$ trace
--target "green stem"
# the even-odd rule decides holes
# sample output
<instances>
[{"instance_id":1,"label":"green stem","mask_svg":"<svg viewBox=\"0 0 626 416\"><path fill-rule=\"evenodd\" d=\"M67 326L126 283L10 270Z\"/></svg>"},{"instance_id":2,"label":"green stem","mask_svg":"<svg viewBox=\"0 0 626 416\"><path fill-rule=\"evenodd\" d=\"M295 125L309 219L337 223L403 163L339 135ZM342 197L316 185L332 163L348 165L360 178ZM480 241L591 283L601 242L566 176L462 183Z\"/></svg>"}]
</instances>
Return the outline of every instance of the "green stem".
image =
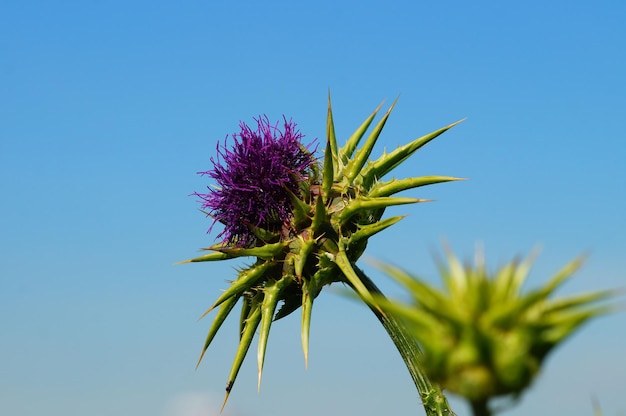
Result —
<instances>
[{"instance_id":1,"label":"green stem","mask_svg":"<svg viewBox=\"0 0 626 416\"><path fill-rule=\"evenodd\" d=\"M384 314L375 306L368 304L370 310L374 313L385 329L401 355L419 393L427 415L430 416L443 416L454 415L448 404L447 400L439 388L431 384L421 368L420 358L421 354L420 348L415 338L411 336L403 325L391 315ZM382 293L372 280L361 270L357 267L353 265L355 271L369 292L376 294L382 295Z\"/></svg>"},{"instance_id":2,"label":"green stem","mask_svg":"<svg viewBox=\"0 0 626 416\"><path fill-rule=\"evenodd\" d=\"M471 402L472 414L475 416L491 416L491 412L488 407L487 400L478 400L480 401L475 401Z\"/></svg>"}]
</instances>

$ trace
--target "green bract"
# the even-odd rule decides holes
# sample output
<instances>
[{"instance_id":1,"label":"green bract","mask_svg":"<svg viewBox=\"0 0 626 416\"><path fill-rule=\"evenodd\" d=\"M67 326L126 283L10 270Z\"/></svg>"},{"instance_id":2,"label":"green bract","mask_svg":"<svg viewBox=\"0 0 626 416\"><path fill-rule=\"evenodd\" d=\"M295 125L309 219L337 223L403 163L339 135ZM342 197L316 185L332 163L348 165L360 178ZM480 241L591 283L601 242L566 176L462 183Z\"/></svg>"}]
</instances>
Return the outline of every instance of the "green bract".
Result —
<instances>
[{"instance_id":1,"label":"green bract","mask_svg":"<svg viewBox=\"0 0 626 416\"><path fill-rule=\"evenodd\" d=\"M445 289L440 290L396 267L381 263L378 267L406 287L415 301L409 305L381 298L376 300L383 310L402 319L412 331L424 352L423 367L431 381L438 384L444 389L464 397L472 404L475 414L489 415L487 403L490 398L503 395L517 396L528 387L539 372L544 359L555 347L590 319L609 312L612 308L601 302L615 295L614 291L600 291L552 299L552 295L582 264L582 258L575 259L556 274L542 287L523 293L521 289L531 267L531 260L512 261L492 274L488 272L480 255L475 266L461 264L455 256L448 252L446 264L438 264Z\"/></svg>"},{"instance_id":2,"label":"green bract","mask_svg":"<svg viewBox=\"0 0 626 416\"><path fill-rule=\"evenodd\" d=\"M301 333L305 362L308 361L309 330L313 303L323 287L334 282L347 283L365 301L372 305L372 285L355 265L365 248L369 238L400 221L404 217L398 216L382 219L385 209L389 206L418 203L426 200L395 196L401 191L433 184L458 180L449 176L429 176L413 178L384 180L382 179L423 146L456 124L452 124L419 138L375 160L369 160L372 150L392 110L393 105L366 135L381 107L377 108L348 139L343 147L338 147L329 97L328 107L326 148L323 163L312 167L312 173L308 179L302 182L298 193L291 192L293 211L290 223L283 226L282 232L250 227L257 239L255 247L238 247L222 243L206 248L210 253L187 261L196 262L223 260L242 257L256 257L254 264L242 270L230 286L211 306L203 316L216 309L216 314L202 350L201 359L223 322L238 301L242 301L240 320L240 341L227 386L227 398L255 333L259 328L258 363L259 386L269 332L273 321L302 307L302 326ZM379 316L386 328L396 325Z\"/></svg>"}]
</instances>

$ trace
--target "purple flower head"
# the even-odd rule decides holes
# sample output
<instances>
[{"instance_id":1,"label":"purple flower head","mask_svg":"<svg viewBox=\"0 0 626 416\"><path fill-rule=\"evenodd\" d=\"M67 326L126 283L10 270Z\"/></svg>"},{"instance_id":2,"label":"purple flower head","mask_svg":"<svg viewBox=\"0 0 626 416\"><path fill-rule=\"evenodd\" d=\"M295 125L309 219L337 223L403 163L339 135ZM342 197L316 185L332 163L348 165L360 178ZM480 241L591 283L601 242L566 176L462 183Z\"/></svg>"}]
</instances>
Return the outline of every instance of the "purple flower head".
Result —
<instances>
[{"instance_id":1,"label":"purple flower head","mask_svg":"<svg viewBox=\"0 0 626 416\"><path fill-rule=\"evenodd\" d=\"M282 131L278 128L278 123L271 125L267 117L263 116L255 120L258 126L255 132L245 122L240 122L241 132L232 135L234 143L231 149L226 147L227 136L222 146L218 141L217 150L217 161L211 158L213 169L199 174L208 175L216 181L218 186L208 188L209 193L205 194L196 193L202 200L202 207L216 220L224 225L224 229L217 237L223 237L224 243L240 246L249 246L254 244L256 239L249 226L258 227L271 231L280 231L282 227L292 216L292 204L289 197L289 191L299 195L299 184L308 178L309 169L314 162L313 154L300 141L303 137L295 123L284 119L284 127Z\"/></svg>"}]
</instances>

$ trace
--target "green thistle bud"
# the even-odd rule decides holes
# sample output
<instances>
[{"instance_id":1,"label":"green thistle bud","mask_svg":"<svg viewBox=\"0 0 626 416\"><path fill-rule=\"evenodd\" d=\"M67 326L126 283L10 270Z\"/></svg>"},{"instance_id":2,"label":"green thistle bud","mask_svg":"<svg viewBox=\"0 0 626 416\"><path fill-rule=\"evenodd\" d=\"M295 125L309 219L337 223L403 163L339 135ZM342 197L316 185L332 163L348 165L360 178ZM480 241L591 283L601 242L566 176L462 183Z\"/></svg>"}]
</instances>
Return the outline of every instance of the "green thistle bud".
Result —
<instances>
[{"instance_id":1,"label":"green thistle bud","mask_svg":"<svg viewBox=\"0 0 626 416\"><path fill-rule=\"evenodd\" d=\"M293 138L303 137L293 129L293 124L286 125L285 134L272 138L271 126L260 123L259 132L253 133L245 124L233 151L225 150L220 152L227 165L216 164L213 170L205 173L218 180L222 187L201 196L216 220L225 224L224 241L206 249L213 252L187 261L196 262L224 260L241 257L257 258L211 306L203 316L218 309L203 348L200 361L222 324L238 300L243 300L240 322L241 338L227 385L227 398L249 348L255 331L259 329L258 361L259 387L268 337L273 322L302 307L302 343L306 364L308 360L309 330L313 303L323 287L335 282L345 283L355 290L362 299L371 304L374 298L355 265L365 249L369 238L400 221L402 216L382 219L386 208L395 205L419 203L426 200L394 196L399 192L428 185L458 180L449 176L430 176L417 178L381 180L389 173L427 143L458 123L452 124L415 140L373 161L369 160L373 148L395 104L386 113L365 138L367 132L379 111L380 106L367 118L342 147L337 147L330 98L328 105L326 148L323 163L319 166L302 145L295 145ZM255 173L271 168L259 160L268 157L267 152L272 159L271 167L279 165L288 167L277 171L277 179ZM282 158L286 146L297 160L296 164ZM260 209L249 202L263 199L266 204ZM265 138L264 144L255 145L257 133ZM289 143L277 145L273 141Z\"/></svg>"},{"instance_id":2,"label":"green thistle bud","mask_svg":"<svg viewBox=\"0 0 626 416\"><path fill-rule=\"evenodd\" d=\"M509 395L516 398L529 386L540 371L544 359L560 343L590 319L610 312L614 308L601 303L615 295L615 291L601 291L553 299L549 298L581 265L582 259L577 259L567 265L543 286L523 294L521 289L531 267L531 260L513 261L491 274L487 271L481 257L476 266L462 265L452 253L448 252L446 264L439 263L444 290L440 290L396 267L385 264L378 264L382 270L406 287L415 301L410 305L381 298L376 300L383 310L402 319L412 331L424 352L424 370L432 382L437 383L444 389L464 397L472 404L475 414L489 415L487 403L492 397Z\"/></svg>"}]
</instances>

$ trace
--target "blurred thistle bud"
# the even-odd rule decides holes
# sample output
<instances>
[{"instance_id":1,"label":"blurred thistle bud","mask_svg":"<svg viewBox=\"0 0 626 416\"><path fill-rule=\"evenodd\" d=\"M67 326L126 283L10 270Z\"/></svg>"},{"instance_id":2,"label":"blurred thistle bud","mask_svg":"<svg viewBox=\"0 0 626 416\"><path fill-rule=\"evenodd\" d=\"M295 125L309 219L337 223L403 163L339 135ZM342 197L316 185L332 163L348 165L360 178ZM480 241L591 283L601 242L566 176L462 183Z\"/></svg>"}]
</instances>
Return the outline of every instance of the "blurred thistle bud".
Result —
<instances>
[{"instance_id":1,"label":"blurred thistle bud","mask_svg":"<svg viewBox=\"0 0 626 416\"><path fill-rule=\"evenodd\" d=\"M552 350L589 320L614 310L612 306L602 302L615 295L615 291L599 291L551 299L552 294L582 265L582 258L578 258L565 266L543 286L525 293L521 290L531 268L532 260L514 260L493 273L489 273L479 253L475 266L463 264L447 249L446 261L440 261L438 265L445 288L441 290L395 266L378 262L377 267L404 286L413 298L413 304L407 304L382 298L376 300L383 311L401 318L413 333L423 350L423 369L433 383L438 383L442 389L464 397L469 401L476 415L489 415L488 400L495 397L510 395L515 399L530 385L540 370L545 358Z\"/></svg>"}]
</instances>

